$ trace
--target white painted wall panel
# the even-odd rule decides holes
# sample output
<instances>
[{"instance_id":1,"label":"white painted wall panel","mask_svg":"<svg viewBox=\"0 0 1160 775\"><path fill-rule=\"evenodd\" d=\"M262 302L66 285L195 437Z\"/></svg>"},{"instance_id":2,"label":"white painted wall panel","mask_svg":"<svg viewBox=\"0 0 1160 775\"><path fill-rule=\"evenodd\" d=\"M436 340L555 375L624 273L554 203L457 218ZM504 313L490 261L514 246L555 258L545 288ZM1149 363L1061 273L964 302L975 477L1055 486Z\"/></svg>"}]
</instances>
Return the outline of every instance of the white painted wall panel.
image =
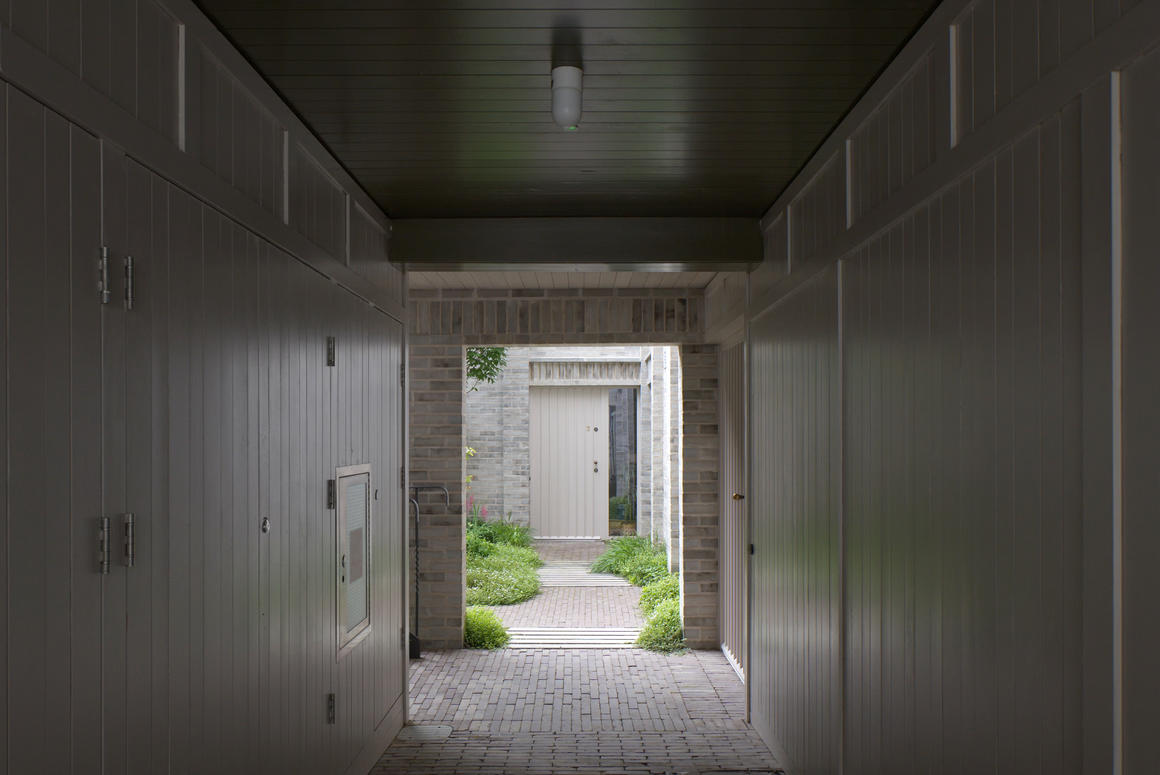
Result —
<instances>
[{"instance_id":1,"label":"white painted wall panel","mask_svg":"<svg viewBox=\"0 0 1160 775\"><path fill-rule=\"evenodd\" d=\"M288 223L312 242L326 251L333 257L343 263L347 263L347 214L346 195L330 175L318 165L305 149L298 145L292 145L289 151L289 200Z\"/></svg>"},{"instance_id":2,"label":"white painted wall panel","mask_svg":"<svg viewBox=\"0 0 1160 775\"><path fill-rule=\"evenodd\" d=\"M720 471L720 609L721 645L734 662L744 670L746 567L748 561L745 500L734 499L734 493L746 496L745 467L744 342L721 350L719 386L720 411L719 424L721 456Z\"/></svg>"},{"instance_id":3,"label":"white painted wall panel","mask_svg":"<svg viewBox=\"0 0 1160 775\"><path fill-rule=\"evenodd\" d=\"M750 658L747 665L752 721L787 764L787 772L824 773L837 772L841 742L840 603L839 547L840 465L840 414L837 271L832 267L819 278L751 324L749 352L750 534L755 550L750 563Z\"/></svg>"},{"instance_id":4,"label":"white painted wall panel","mask_svg":"<svg viewBox=\"0 0 1160 775\"><path fill-rule=\"evenodd\" d=\"M1160 12L1145 4L1106 2L945 3L763 219L767 237L811 190L844 146L850 150L851 225L839 227L810 267L792 259L792 273L751 297L753 533L758 549L752 580L751 700L754 722L804 772L1110 772L1121 755L1125 773L1148 772L1153 758L1146 740L1156 719L1145 654L1155 654L1157 635L1142 611L1154 595L1154 563L1145 560L1153 520L1137 516L1152 503L1154 441L1148 397L1155 394L1150 309L1145 302L1154 208L1154 67L1142 59L1125 77L1123 310L1117 297L1117 82L1111 73L1160 41ZM827 694L824 674L799 691L791 675L776 683L790 637L806 654L827 654L829 634L817 631L818 605L787 605L783 596L820 578L811 562L761 565L762 519L787 511L782 501L817 485L817 462L832 448L824 423L840 423L842 564L840 722L818 715ZM770 436L779 402L818 397L817 381L831 366L824 351L772 370L770 354L792 347L797 332L817 322L802 300L818 293L827 264L840 264L841 407L788 442ZM900 143L908 126L931 131L931 153ZM810 730L820 732L842 759L817 758ZM777 240L768 240L765 274L786 260ZM1117 469L1115 417L1123 417L1123 471ZM929 64L929 93L906 90ZM1120 314L1123 322L1123 381L1116 374ZM1123 507L1123 546L1116 520L1118 503ZM1122 604L1114 590L1122 571Z\"/></svg>"}]
</instances>

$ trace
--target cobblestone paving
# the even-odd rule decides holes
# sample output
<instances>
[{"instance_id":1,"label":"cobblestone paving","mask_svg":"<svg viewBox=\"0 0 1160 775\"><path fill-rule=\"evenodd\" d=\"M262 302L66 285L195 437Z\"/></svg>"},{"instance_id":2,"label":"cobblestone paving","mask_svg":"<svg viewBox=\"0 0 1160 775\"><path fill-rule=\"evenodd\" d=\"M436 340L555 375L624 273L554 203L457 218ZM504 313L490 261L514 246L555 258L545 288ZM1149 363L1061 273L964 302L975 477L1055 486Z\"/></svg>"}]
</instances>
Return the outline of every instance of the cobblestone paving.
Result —
<instances>
[{"instance_id":1,"label":"cobblestone paving","mask_svg":"<svg viewBox=\"0 0 1160 775\"><path fill-rule=\"evenodd\" d=\"M471 773L543 774L568 773L627 773L657 775L668 773L772 772L777 765L759 737L743 720L744 698L742 686L721 653L705 651L668 656L635 650L456 651L431 653L411 667L411 721L419 725L449 725L453 730L445 740L397 741L382 756L373 773Z\"/></svg>"},{"instance_id":2,"label":"cobblestone paving","mask_svg":"<svg viewBox=\"0 0 1160 775\"><path fill-rule=\"evenodd\" d=\"M534 547L546 563L556 561L578 561L591 562L604 552L606 545L603 540L582 540L538 539L533 542Z\"/></svg>"},{"instance_id":3,"label":"cobblestone paving","mask_svg":"<svg viewBox=\"0 0 1160 775\"><path fill-rule=\"evenodd\" d=\"M637 587L544 587L537 596L523 603L492 607L507 627L554 627L569 628L592 627L643 627L644 623L638 604L641 590Z\"/></svg>"}]
</instances>

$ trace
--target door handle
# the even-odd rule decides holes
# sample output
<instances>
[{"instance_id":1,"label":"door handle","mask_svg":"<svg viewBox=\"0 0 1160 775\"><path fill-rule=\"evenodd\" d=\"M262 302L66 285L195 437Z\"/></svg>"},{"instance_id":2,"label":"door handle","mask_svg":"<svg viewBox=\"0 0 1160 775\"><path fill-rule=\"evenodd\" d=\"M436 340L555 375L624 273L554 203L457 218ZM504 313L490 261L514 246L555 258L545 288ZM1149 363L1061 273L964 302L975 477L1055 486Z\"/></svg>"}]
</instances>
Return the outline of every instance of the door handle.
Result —
<instances>
[{"instance_id":1,"label":"door handle","mask_svg":"<svg viewBox=\"0 0 1160 775\"><path fill-rule=\"evenodd\" d=\"M732 499L736 501L744 500L745 496L737 491L732 494Z\"/></svg>"}]
</instances>

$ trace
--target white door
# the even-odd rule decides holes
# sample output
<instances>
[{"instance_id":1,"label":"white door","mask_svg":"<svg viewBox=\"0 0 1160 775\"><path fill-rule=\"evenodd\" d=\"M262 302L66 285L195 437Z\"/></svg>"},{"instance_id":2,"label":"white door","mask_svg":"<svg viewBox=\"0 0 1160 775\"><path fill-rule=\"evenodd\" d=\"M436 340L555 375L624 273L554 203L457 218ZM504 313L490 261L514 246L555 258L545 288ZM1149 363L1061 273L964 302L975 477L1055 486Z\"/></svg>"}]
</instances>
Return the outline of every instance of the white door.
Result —
<instances>
[{"instance_id":1,"label":"white door","mask_svg":"<svg viewBox=\"0 0 1160 775\"><path fill-rule=\"evenodd\" d=\"M609 396L607 387L532 387L530 392L531 522L534 535L543 538L605 538L608 530L608 438Z\"/></svg>"}]
</instances>

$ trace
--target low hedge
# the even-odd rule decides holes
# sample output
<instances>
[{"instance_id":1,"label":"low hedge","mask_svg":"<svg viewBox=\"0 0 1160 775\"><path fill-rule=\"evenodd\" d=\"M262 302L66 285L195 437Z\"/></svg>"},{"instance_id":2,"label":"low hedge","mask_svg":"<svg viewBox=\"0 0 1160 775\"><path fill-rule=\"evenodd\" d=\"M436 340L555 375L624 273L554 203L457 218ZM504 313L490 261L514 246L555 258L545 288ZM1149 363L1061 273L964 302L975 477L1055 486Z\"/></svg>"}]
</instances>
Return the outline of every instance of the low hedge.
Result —
<instances>
[{"instance_id":1,"label":"low hedge","mask_svg":"<svg viewBox=\"0 0 1160 775\"><path fill-rule=\"evenodd\" d=\"M509 642L510 637L502 622L494 612L486 608L473 606L466 609L464 628L464 647L475 649L496 649L501 648Z\"/></svg>"}]
</instances>

